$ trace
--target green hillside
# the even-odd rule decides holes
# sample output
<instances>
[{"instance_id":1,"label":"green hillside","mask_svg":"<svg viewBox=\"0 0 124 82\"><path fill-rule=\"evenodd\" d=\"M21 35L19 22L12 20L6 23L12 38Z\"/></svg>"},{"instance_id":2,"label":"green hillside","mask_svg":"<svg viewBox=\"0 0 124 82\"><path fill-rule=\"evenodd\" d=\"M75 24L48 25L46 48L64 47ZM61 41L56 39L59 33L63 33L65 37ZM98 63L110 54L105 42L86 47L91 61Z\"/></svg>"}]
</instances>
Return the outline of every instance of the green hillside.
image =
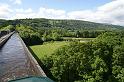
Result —
<instances>
[{"instance_id":1,"label":"green hillside","mask_svg":"<svg viewBox=\"0 0 124 82\"><path fill-rule=\"evenodd\" d=\"M38 18L40 19L36 18L38 19L27 19L15 20L16 22L22 24L34 27L43 28L59 28L74 29L83 29L88 30L90 29L95 30L99 30L97 29L102 30L115 30L124 28L121 26L113 25L103 24L91 22L78 20L60 20L48 19Z\"/></svg>"},{"instance_id":2,"label":"green hillside","mask_svg":"<svg viewBox=\"0 0 124 82\"><path fill-rule=\"evenodd\" d=\"M112 30L123 29L123 26L115 25L104 24L91 22L87 21L75 20L58 20L50 19L40 18L37 18L33 19L24 19L10 20L0 20L0 27L6 26L10 24L15 25L22 24L26 26L30 26L36 28L46 28L44 29L51 28L65 28L70 30L74 29L73 30L77 29L88 30Z\"/></svg>"}]
</instances>

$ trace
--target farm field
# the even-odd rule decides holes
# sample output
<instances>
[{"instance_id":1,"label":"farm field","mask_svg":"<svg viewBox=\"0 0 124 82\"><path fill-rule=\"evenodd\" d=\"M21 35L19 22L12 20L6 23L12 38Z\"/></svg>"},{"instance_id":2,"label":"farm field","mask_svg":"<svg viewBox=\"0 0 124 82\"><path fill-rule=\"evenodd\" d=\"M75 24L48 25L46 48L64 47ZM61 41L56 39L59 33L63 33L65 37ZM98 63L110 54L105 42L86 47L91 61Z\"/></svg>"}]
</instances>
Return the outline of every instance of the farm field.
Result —
<instances>
[{"instance_id":1,"label":"farm field","mask_svg":"<svg viewBox=\"0 0 124 82\"><path fill-rule=\"evenodd\" d=\"M68 45L70 43L66 41L56 41L54 42L46 42L42 45L38 45L30 46L30 47L33 51L38 57L40 59L42 59L44 56L53 54L54 52L55 51L59 48L65 45Z\"/></svg>"}]
</instances>

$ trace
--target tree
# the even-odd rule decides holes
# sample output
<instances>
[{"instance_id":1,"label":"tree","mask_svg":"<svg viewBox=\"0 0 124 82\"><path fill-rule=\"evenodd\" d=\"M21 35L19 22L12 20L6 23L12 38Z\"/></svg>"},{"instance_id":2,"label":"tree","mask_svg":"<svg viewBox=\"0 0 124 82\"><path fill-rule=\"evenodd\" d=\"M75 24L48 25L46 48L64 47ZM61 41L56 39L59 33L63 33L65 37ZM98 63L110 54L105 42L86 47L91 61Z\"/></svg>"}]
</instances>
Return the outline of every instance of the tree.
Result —
<instances>
[{"instance_id":1,"label":"tree","mask_svg":"<svg viewBox=\"0 0 124 82\"><path fill-rule=\"evenodd\" d=\"M76 37L79 38L80 36L80 32L78 31L76 31Z\"/></svg>"},{"instance_id":2,"label":"tree","mask_svg":"<svg viewBox=\"0 0 124 82\"><path fill-rule=\"evenodd\" d=\"M33 45L42 44L43 42L41 38L41 35L33 29L32 28L28 26L26 27L22 25L18 25L20 26L16 26L16 29L19 33L21 37L27 45Z\"/></svg>"},{"instance_id":3,"label":"tree","mask_svg":"<svg viewBox=\"0 0 124 82\"><path fill-rule=\"evenodd\" d=\"M124 80L124 58L124 40L123 35L118 34L120 33L112 32L107 32L99 36L93 42L85 43L73 42L68 45L61 48L56 51L52 56L51 56L47 58L53 62L51 63L47 62L46 66L50 66L49 69L50 69L52 74L56 80L58 82L123 82ZM46 60L45 63L47 60L46 58Z\"/></svg>"},{"instance_id":4,"label":"tree","mask_svg":"<svg viewBox=\"0 0 124 82\"><path fill-rule=\"evenodd\" d=\"M62 40L61 35L56 32L52 33L52 38L54 41L58 41Z\"/></svg>"},{"instance_id":5,"label":"tree","mask_svg":"<svg viewBox=\"0 0 124 82\"><path fill-rule=\"evenodd\" d=\"M2 30L6 30L11 32L15 30L15 27L12 25L8 25L8 26L1 29Z\"/></svg>"}]
</instances>

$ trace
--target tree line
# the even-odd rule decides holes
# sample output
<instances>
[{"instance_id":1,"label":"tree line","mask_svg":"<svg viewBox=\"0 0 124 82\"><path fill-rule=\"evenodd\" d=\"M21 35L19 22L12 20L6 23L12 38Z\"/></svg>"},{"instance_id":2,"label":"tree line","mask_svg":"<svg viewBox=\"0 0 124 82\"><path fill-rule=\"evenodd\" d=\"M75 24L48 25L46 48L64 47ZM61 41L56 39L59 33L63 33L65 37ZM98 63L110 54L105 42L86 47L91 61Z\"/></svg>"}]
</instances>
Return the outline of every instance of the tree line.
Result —
<instances>
[{"instance_id":1,"label":"tree line","mask_svg":"<svg viewBox=\"0 0 124 82\"><path fill-rule=\"evenodd\" d=\"M46 29L38 28L34 28L30 26L28 26L21 24L17 24L19 25L9 25L5 27L2 27L1 30L7 30L14 31L14 30L18 31L20 35L24 41L27 45L33 45L42 44L43 42L50 41L62 41L63 39L63 37L68 37L83 38L95 38L99 35L105 32L106 32L108 31L100 30L89 30L91 31L85 30L69 30L62 28L56 28Z\"/></svg>"},{"instance_id":2,"label":"tree line","mask_svg":"<svg viewBox=\"0 0 124 82\"><path fill-rule=\"evenodd\" d=\"M73 30L71 29L77 30L75 29L80 30L78 29L82 30L80 29L85 30L122 30L123 28L123 26L115 25L104 24L91 22L87 21L79 20L60 20L50 19L40 18L37 18L33 19L22 19L8 20L4 20L0 19L0 28L3 27L5 27L9 25L13 25L15 26L19 24L22 24L26 26L30 26L34 28L42 28L46 29L49 28L47 29L52 28L64 28L69 30L69 29Z\"/></svg>"},{"instance_id":3,"label":"tree line","mask_svg":"<svg viewBox=\"0 0 124 82\"><path fill-rule=\"evenodd\" d=\"M124 37L123 33L107 32L106 33L99 35L94 41L86 43L74 42L70 43L70 45L65 46L59 49L52 55L47 57L47 56L42 60L44 64L49 70L52 74L52 76L48 76L52 78L57 82L123 82L124 80L124 41Z\"/></svg>"}]
</instances>

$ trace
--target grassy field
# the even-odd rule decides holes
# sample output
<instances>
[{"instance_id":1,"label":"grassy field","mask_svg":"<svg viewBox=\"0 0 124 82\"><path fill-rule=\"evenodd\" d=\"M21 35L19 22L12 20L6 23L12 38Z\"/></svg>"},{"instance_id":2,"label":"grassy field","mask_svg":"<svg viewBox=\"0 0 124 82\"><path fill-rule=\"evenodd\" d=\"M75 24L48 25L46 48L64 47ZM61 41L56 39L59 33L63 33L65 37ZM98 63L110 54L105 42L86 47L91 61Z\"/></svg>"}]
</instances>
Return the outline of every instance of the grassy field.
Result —
<instances>
[{"instance_id":1,"label":"grassy field","mask_svg":"<svg viewBox=\"0 0 124 82\"><path fill-rule=\"evenodd\" d=\"M38 58L42 59L43 57L47 55L52 55L50 54L55 53L53 52L62 46L69 44L69 42L61 41L60 42L58 41L55 42L46 42L42 45L38 45L30 46L30 47L33 51L38 57Z\"/></svg>"},{"instance_id":2,"label":"grassy field","mask_svg":"<svg viewBox=\"0 0 124 82\"><path fill-rule=\"evenodd\" d=\"M50 42L46 42L42 45L38 45L30 46L30 47L34 53L38 56L38 58L42 59L44 56L53 54L56 50L62 46L69 44L70 41L73 40L82 42L86 42L96 39L94 38L76 38L68 37L64 37L65 38L63 39L67 41L60 41Z\"/></svg>"}]
</instances>

